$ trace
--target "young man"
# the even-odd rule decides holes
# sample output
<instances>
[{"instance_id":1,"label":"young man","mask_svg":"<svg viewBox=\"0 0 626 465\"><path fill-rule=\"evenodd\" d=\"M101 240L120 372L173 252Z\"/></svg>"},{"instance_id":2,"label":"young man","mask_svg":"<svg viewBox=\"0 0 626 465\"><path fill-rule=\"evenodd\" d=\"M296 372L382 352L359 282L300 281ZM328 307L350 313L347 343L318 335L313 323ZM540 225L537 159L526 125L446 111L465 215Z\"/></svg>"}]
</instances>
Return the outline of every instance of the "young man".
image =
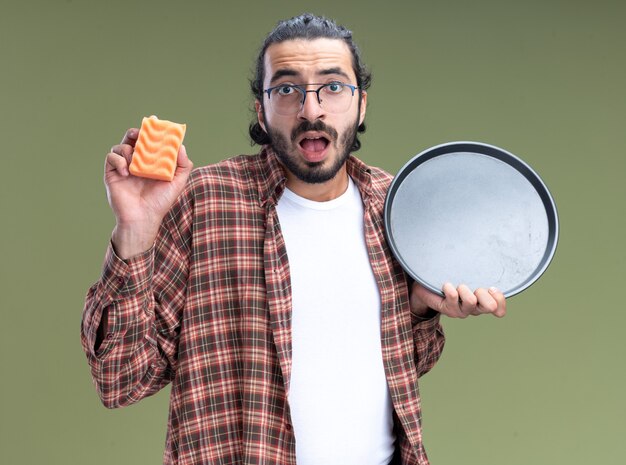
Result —
<instances>
[{"instance_id":1,"label":"young man","mask_svg":"<svg viewBox=\"0 0 626 465\"><path fill-rule=\"evenodd\" d=\"M83 317L82 340L102 402L109 408L131 404L173 383L164 464L377 464L428 464L422 443L418 378L434 366L445 343L438 315L457 317L487 313L504 316L506 303L497 289L471 291L465 286L444 286L444 299L412 284L386 247L382 222L384 198L392 176L351 156L360 146L356 133L363 131L370 77L348 30L327 19L307 14L282 22L269 34L259 55L252 91L256 99L257 121L250 126L251 137L263 147L258 155L237 157L194 171L183 146L179 152L176 176L171 184L129 176L128 166L139 130L132 128L105 158L105 185L116 222L101 278L88 292Z\"/></svg>"}]
</instances>

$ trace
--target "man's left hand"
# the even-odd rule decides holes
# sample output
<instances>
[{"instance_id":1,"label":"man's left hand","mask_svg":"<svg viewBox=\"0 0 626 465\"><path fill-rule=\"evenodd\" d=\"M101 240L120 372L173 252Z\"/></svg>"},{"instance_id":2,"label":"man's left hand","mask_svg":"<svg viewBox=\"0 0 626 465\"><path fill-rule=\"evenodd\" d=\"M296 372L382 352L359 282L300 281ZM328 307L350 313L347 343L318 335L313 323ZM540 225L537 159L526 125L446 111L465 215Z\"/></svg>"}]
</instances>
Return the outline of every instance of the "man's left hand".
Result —
<instances>
[{"instance_id":1,"label":"man's left hand","mask_svg":"<svg viewBox=\"0 0 626 465\"><path fill-rule=\"evenodd\" d=\"M478 288L473 292L465 285L461 285L456 288L450 283L445 283L442 289L444 297L435 294L417 283L414 283L411 292L410 300L411 312L420 317L428 316L430 309L453 318L465 318L471 315L491 314L497 317L503 317L506 313L506 301L504 295L497 289L493 287L488 289Z\"/></svg>"}]
</instances>

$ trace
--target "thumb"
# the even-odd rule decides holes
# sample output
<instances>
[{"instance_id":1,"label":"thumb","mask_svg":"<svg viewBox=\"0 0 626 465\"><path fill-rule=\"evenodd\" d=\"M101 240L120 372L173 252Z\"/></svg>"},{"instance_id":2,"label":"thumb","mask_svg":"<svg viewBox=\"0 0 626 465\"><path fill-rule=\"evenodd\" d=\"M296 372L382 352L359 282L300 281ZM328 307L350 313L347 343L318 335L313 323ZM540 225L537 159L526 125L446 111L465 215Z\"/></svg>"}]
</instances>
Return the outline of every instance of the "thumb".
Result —
<instances>
[{"instance_id":1,"label":"thumb","mask_svg":"<svg viewBox=\"0 0 626 465\"><path fill-rule=\"evenodd\" d=\"M443 299L442 297L430 291L423 286L415 282L412 289L412 297L414 304L422 307L431 308L435 310L439 311L442 305Z\"/></svg>"},{"instance_id":2,"label":"thumb","mask_svg":"<svg viewBox=\"0 0 626 465\"><path fill-rule=\"evenodd\" d=\"M193 164L189 158L187 154L185 145L181 144L181 146L178 153L177 162L177 168L181 168L187 170L191 170L193 166Z\"/></svg>"},{"instance_id":3,"label":"thumb","mask_svg":"<svg viewBox=\"0 0 626 465\"><path fill-rule=\"evenodd\" d=\"M188 157L185 146L181 145L179 149L177 160L177 165L173 179L173 183L181 188L184 186L193 168L193 163Z\"/></svg>"}]
</instances>

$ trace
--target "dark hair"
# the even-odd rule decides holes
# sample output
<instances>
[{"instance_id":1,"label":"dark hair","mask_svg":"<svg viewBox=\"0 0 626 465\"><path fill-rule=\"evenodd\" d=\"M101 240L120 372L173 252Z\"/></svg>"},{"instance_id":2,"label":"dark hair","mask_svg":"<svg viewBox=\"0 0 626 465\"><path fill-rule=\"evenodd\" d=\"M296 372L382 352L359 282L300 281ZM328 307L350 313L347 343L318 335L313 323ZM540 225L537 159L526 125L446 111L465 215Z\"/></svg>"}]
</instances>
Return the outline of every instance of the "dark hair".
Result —
<instances>
[{"instance_id":1,"label":"dark hair","mask_svg":"<svg viewBox=\"0 0 626 465\"><path fill-rule=\"evenodd\" d=\"M289 40L301 39L310 40L321 38L326 38L343 40L351 51L353 68L359 88L359 97L361 97L361 92L368 89L371 83L371 75L362 61L358 47L353 41L351 31L342 26L336 24L333 20L323 17L306 13L287 20L280 21L273 30L266 38L256 60L256 67L254 76L250 81L251 90L254 97L263 103L264 59L266 50L270 45ZM249 126L249 133L253 144L266 144L270 142L269 136L255 119ZM357 136L350 151L356 151L360 148L361 144ZM360 133L365 132L366 128L364 122L356 129Z\"/></svg>"}]
</instances>

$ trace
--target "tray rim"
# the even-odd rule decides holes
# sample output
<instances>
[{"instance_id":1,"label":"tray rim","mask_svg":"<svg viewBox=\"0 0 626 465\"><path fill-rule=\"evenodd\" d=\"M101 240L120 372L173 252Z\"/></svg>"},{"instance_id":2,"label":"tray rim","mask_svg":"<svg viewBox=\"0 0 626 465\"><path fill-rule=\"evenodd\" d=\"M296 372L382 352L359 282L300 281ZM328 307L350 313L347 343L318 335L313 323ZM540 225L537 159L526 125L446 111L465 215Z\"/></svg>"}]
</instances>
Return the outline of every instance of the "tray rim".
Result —
<instances>
[{"instance_id":1,"label":"tray rim","mask_svg":"<svg viewBox=\"0 0 626 465\"><path fill-rule=\"evenodd\" d=\"M426 149L414 156L399 169L389 186L385 200L383 218L386 239L393 255L410 277L434 293L443 296L442 290L436 288L414 272L402 257L396 245L391 227L391 214L395 195L405 178L419 166L436 157L447 154L459 152L468 152L490 156L503 162L520 172L531 184L535 189L543 203L548 219L548 241L540 264L526 280L505 291L504 296L508 298L518 294L532 285L542 276L551 263L556 252L559 234L559 224L556 204L547 186L536 172L524 161L510 152L497 146L477 141L453 141L436 145Z\"/></svg>"}]
</instances>

